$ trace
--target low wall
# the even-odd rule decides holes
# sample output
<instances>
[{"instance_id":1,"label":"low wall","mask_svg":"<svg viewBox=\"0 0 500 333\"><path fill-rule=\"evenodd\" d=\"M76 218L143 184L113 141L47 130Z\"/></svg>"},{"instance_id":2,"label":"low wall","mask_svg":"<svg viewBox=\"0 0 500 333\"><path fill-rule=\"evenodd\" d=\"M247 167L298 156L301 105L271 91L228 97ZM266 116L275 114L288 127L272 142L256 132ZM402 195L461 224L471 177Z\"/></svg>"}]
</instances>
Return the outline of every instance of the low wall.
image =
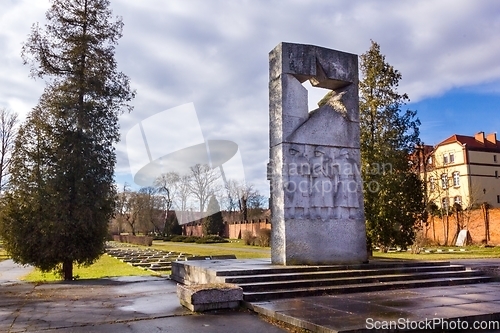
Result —
<instances>
[{"instance_id":1,"label":"low wall","mask_svg":"<svg viewBox=\"0 0 500 333\"><path fill-rule=\"evenodd\" d=\"M245 231L251 232L253 236L257 236L259 230L264 229L271 229L271 224L269 220L265 219L258 220L230 222L229 223L225 222L225 227L224 232L221 236L225 238L236 239L241 239ZM203 235L202 225L201 222L191 222L183 225L183 234L187 236L195 236L202 237Z\"/></svg>"},{"instance_id":2,"label":"low wall","mask_svg":"<svg viewBox=\"0 0 500 333\"><path fill-rule=\"evenodd\" d=\"M228 238L233 239L241 239L246 231L251 232L253 236L258 236L259 230L264 229L271 229L271 223L266 219L264 220L260 220L242 221L229 223L226 227L227 231Z\"/></svg>"},{"instance_id":3,"label":"low wall","mask_svg":"<svg viewBox=\"0 0 500 333\"><path fill-rule=\"evenodd\" d=\"M150 246L151 246L153 241L153 237L148 236L144 236L124 235L113 235L113 240L117 242L128 243L137 245Z\"/></svg>"},{"instance_id":4,"label":"low wall","mask_svg":"<svg viewBox=\"0 0 500 333\"><path fill-rule=\"evenodd\" d=\"M489 211L489 222L486 223L481 209L472 210L470 213L464 213L458 216L458 220L462 229L468 229L473 244L481 244L500 245L500 208L491 208ZM447 220L437 217L430 217L427 224L422 231L423 237L434 243L441 245L454 245L454 237L457 231L457 219L456 215L450 215Z\"/></svg>"},{"instance_id":5,"label":"low wall","mask_svg":"<svg viewBox=\"0 0 500 333\"><path fill-rule=\"evenodd\" d=\"M190 236L202 237L203 235L202 227L201 223L197 222L192 222L182 225L183 233L183 235Z\"/></svg>"}]
</instances>

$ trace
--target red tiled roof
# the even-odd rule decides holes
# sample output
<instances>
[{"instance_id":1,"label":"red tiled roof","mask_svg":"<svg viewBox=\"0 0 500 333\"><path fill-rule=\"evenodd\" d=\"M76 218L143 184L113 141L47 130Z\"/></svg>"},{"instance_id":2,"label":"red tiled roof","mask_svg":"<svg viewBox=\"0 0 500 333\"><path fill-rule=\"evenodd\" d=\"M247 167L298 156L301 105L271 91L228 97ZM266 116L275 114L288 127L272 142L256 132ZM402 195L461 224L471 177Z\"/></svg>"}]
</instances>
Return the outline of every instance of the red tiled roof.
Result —
<instances>
[{"instance_id":1,"label":"red tiled roof","mask_svg":"<svg viewBox=\"0 0 500 333\"><path fill-rule=\"evenodd\" d=\"M477 140L472 136L460 135L455 134L436 145L435 148L444 145L456 142L462 145L466 145L468 149L477 150L500 150L500 141L496 140L496 144L487 141L485 137L484 143Z\"/></svg>"}]
</instances>

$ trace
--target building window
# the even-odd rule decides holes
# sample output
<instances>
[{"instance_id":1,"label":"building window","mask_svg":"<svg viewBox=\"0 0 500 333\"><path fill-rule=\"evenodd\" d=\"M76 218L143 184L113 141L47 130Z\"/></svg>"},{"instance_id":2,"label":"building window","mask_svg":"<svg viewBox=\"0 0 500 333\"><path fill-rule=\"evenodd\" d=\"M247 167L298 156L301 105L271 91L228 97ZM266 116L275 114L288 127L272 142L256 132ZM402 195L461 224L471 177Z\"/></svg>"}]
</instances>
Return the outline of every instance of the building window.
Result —
<instances>
[{"instance_id":1,"label":"building window","mask_svg":"<svg viewBox=\"0 0 500 333\"><path fill-rule=\"evenodd\" d=\"M500 195L497 195L497 203L500 203Z\"/></svg>"},{"instance_id":2,"label":"building window","mask_svg":"<svg viewBox=\"0 0 500 333\"><path fill-rule=\"evenodd\" d=\"M449 156L449 163L454 163L454 153L450 153Z\"/></svg>"},{"instance_id":3,"label":"building window","mask_svg":"<svg viewBox=\"0 0 500 333\"><path fill-rule=\"evenodd\" d=\"M448 175L446 174L442 174L441 177L441 182L442 180L441 186L442 184L442 189L447 189L448 187Z\"/></svg>"},{"instance_id":4,"label":"building window","mask_svg":"<svg viewBox=\"0 0 500 333\"><path fill-rule=\"evenodd\" d=\"M435 191L435 179L432 175L429 179L430 191Z\"/></svg>"},{"instance_id":5,"label":"building window","mask_svg":"<svg viewBox=\"0 0 500 333\"><path fill-rule=\"evenodd\" d=\"M432 160L433 162L432 156L429 156L427 162L428 165L432 165Z\"/></svg>"},{"instance_id":6,"label":"building window","mask_svg":"<svg viewBox=\"0 0 500 333\"><path fill-rule=\"evenodd\" d=\"M448 164L449 163L448 156L449 155L444 154L443 157L443 164Z\"/></svg>"},{"instance_id":7,"label":"building window","mask_svg":"<svg viewBox=\"0 0 500 333\"><path fill-rule=\"evenodd\" d=\"M460 185L460 175L458 171L454 171L456 172L453 172L453 186L455 187L459 187Z\"/></svg>"},{"instance_id":8,"label":"building window","mask_svg":"<svg viewBox=\"0 0 500 333\"><path fill-rule=\"evenodd\" d=\"M462 200L461 196L455 196L454 199L454 205L460 205L462 204Z\"/></svg>"},{"instance_id":9,"label":"building window","mask_svg":"<svg viewBox=\"0 0 500 333\"><path fill-rule=\"evenodd\" d=\"M495 177L498 178L498 172L499 171L495 170Z\"/></svg>"},{"instance_id":10,"label":"building window","mask_svg":"<svg viewBox=\"0 0 500 333\"><path fill-rule=\"evenodd\" d=\"M497 160L497 155L493 155L493 160L496 164Z\"/></svg>"}]
</instances>

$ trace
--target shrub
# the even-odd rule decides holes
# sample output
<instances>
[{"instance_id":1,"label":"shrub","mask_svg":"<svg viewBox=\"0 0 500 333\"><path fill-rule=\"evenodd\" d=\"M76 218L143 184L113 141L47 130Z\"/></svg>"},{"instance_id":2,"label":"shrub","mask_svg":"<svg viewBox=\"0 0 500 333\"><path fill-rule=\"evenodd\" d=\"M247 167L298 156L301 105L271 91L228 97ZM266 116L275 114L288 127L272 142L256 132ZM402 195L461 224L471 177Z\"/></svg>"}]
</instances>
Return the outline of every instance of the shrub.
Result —
<instances>
[{"instance_id":1,"label":"shrub","mask_svg":"<svg viewBox=\"0 0 500 333\"><path fill-rule=\"evenodd\" d=\"M259 229L259 231L257 233L257 238L256 240L258 245L262 247L270 247L271 231L270 229Z\"/></svg>"},{"instance_id":2,"label":"shrub","mask_svg":"<svg viewBox=\"0 0 500 333\"><path fill-rule=\"evenodd\" d=\"M251 231L250 231L247 230L242 233L242 238L244 241L246 245L255 245L256 239L256 238Z\"/></svg>"},{"instance_id":3,"label":"shrub","mask_svg":"<svg viewBox=\"0 0 500 333\"><path fill-rule=\"evenodd\" d=\"M172 241L173 238L179 236L177 235L171 235L163 237L163 241Z\"/></svg>"},{"instance_id":4,"label":"shrub","mask_svg":"<svg viewBox=\"0 0 500 333\"><path fill-rule=\"evenodd\" d=\"M173 242L183 242L184 240L187 236L181 235L175 235L177 236L173 236L170 240Z\"/></svg>"},{"instance_id":5,"label":"shrub","mask_svg":"<svg viewBox=\"0 0 500 333\"><path fill-rule=\"evenodd\" d=\"M185 237L183 241L182 239L182 242L187 243L195 243L199 238L200 240L200 237L192 236L187 236L189 237Z\"/></svg>"},{"instance_id":6,"label":"shrub","mask_svg":"<svg viewBox=\"0 0 500 333\"><path fill-rule=\"evenodd\" d=\"M225 243L230 242L222 237L215 235L210 235L196 240L196 243L200 244L207 243Z\"/></svg>"}]
</instances>

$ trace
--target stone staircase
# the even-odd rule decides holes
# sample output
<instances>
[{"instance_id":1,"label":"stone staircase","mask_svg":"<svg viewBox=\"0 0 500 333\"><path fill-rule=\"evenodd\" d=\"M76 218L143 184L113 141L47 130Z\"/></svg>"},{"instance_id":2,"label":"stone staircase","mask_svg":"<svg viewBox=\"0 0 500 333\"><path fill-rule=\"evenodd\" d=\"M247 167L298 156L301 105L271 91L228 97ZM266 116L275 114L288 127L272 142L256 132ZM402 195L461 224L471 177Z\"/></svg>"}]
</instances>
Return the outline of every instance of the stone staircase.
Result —
<instances>
[{"instance_id":1,"label":"stone staircase","mask_svg":"<svg viewBox=\"0 0 500 333\"><path fill-rule=\"evenodd\" d=\"M177 261L190 259L194 255L178 252L170 252L155 250L145 250L137 248L108 248L106 252L109 255L133 266L160 272L167 271L171 269L172 262Z\"/></svg>"},{"instance_id":2,"label":"stone staircase","mask_svg":"<svg viewBox=\"0 0 500 333\"><path fill-rule=\"evenodd\" d=\"M367 264L323 266L270 266L264 269L229 269L220 269L215 272L207 270L203 273L213 277L205 279L206 280L236 284L243 288L243 299L247 302L254 302L285 298L373 291L455 285L488 282L493 280L479 271L467 269L461 265L453 265L445 261L434 262L388 261L374 261Z\"/></svg>"},{"instance_id":3,"label":"stone staircase","mask_svg":"<svg viewBox=\"0 0 500 333\"><path fill-rule=\"evenodd\" d=\"M144 249L136 247L125 247L127 248L109 246L106 250L106 253L110 256L136 267L154 271L159 273L163 273L170 270L173 262L181 261L200 260L211 260L236 259L235 254L228 255L198 256L188 253L169 251L164 251L153 249Z\"/></svg>"}]
</instances>

